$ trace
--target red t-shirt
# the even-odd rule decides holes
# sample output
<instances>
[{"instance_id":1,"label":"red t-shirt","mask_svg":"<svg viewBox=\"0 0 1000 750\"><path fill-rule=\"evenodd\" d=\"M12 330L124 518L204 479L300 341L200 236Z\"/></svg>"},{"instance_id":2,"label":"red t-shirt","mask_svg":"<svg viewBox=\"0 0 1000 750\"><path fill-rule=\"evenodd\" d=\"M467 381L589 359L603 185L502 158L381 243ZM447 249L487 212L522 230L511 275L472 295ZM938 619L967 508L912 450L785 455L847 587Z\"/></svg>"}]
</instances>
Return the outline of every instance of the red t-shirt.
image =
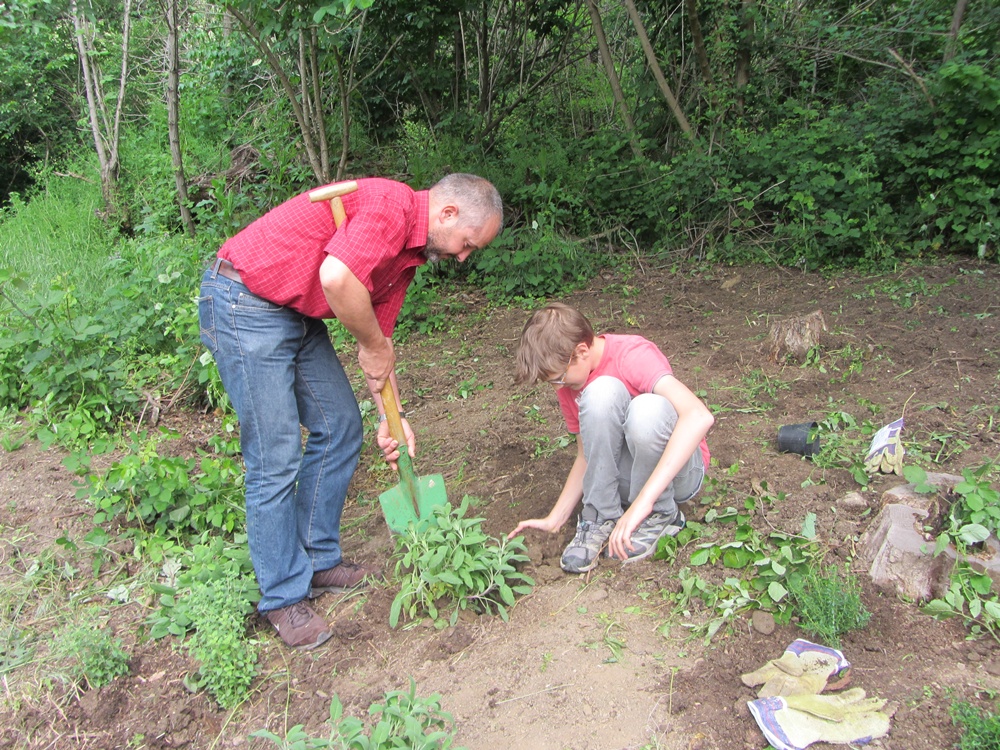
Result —
<instances>
[{"instance_id":1,"label":"red t-shirt","mask_svg":"<svg viewBox=\"0 0 1000 750\"><path fill-rule=\"evenodd\" d=\"M605 345L601 361L596 369L592 371L582 389L577 391L567 387L559 388L556 393L569 433L578 434L580 430L578 400L583 390L596 378L603 375L614 377L624 384L633 399L641 393L652 393L657 382L665 375L672 375L672 369L668 360L655 344L640 336L604 334ZM710 456L707 441L703 439L700 446L705 468L709 467Z\"/></svg>"},{"instance_id":2,"label":"red t-shirt","mask_svg":"<svg viewBox=\"0 0 1000 750\"><path fill-rule=\"evenodd\" d=\"M358 179L358 191L342 196L347 219L337 231L328 201L311 203L307 194L298 195L271 210L222 245L218 256L229 260L240 273L243 283L256 295L314 318L335 317L324 295L319 277L319 267L329 254L342 261L370 292L373 308L383 334L390 337L416 268L426 262L422 252L427 243L429 191L415 191L405 184L381 178Z\"/></svg>"}]
</instances>

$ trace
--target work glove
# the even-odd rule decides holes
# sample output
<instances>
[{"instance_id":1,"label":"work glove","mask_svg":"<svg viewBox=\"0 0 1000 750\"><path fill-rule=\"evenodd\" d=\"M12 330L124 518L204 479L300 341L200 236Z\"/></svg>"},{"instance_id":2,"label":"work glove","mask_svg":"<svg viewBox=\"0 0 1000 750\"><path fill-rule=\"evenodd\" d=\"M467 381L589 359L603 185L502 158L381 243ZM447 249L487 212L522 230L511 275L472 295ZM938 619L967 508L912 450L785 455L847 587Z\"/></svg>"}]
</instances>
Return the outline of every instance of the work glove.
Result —
<instances>
[{"instance_id":1,"label":"work glove","mask_svg":"<svg viewBox=\"0 0 1000 750\"><path fill-rule=\"evenodd\" d=\"M879 472L887 474L903 475L903 458L905 454L905 449L901 443L900 434L902 427L902 420L897 420L898 424L893 423L882 430L873 441L873 446L866 458L865 465L867 473L874 474ZM885 438L879 441L879 436L885 434Z\"/></svg>"},{"instance_id":2,"label":"work glove","mask_svg":"<svg viewBox=\"0 0 1000 750\"><path fill-rule=\"evenodd\" d=\"M890 723L889 716L880 710L885 704L884 700L866 698L863 689L852 689L840 695L771 697L748 702L748 707L766 738L776 750L800 750L816 742L839 744L862 744L887 734Z\"/></svg>"},{"instance_id":3,"label":"work glove","mask_svg":"<svg viewBox=\"0 0 1000 750\"><path fill-rule=\"evenodd\" d=\"M762 686L757 694L759 698L819 693L826 689L839 689L850 682L850 664L840 651L799 639L789 646L779 659L772 660L758 670L742 675L740 680L748 687Z\"/></svg>"}]
</instances>

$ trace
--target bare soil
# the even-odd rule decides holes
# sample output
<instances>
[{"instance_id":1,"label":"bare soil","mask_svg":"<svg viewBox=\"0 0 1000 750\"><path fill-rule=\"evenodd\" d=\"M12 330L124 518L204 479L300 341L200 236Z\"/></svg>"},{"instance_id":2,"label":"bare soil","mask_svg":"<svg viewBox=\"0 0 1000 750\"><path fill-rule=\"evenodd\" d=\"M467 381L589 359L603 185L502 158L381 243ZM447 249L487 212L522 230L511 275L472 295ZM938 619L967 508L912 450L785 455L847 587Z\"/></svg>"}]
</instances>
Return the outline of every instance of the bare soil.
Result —
<instances>
[{"instance_id":1,"label":"bare soil","mask_svg":"<svg viewBox=\"0 0 1000 750\"><path fill-rule=\"evenodd\" d=\"M510 621L474 616L440 631L425 623L390 629L386 620L395 590L391 582L360 597L323 596L318 603L335 630L330 643L312 653L290 653L254 618L249 626L262 645L261 671L250 701L231 713L220 710L207 694L188 692L182 678L195 666L171 640L147 641L141 631L153 599L138 590L128 604L115 606L112 625L131 653L130 673L104 688L75 695L54 681L47 689L27 666L2 674L0 748L184 748L265 747L248 734L264 727L281 735L296 723L321 736L333 694L357 717L385 693L415 680L419 695L439 694L456 721L457 743L472 750L504 748L595 750L642 748L742 750L767 747L745 705L754 695L739 680L804 634L793 624L760 633L746 613L705 647L684 625L706 621L710 612L677 615L670 600L691 550L682 550L675 562L603 563L587 577L563 574L557 561L572 528L557 535L527 534L535 591L512 610ZM808 460L775 450L777 427L843 412L884 425L906 412L905 442L922 451L926 468L955 474L1000 455L1000 266L963 261L931 267L909 267L892 276L822 275L771 268L706 268L694 275L645 266L624 277L610 272L567 300L582 309L601 332L639 332L661 345L679 378L704 396L718 416L709 441L715 462L705 496L686 510L697 521L710 507L741 503L761 482L786 496L760 516L761 526L798 532L807 513L816 513L818 534L834 562L851 559L884 491L904 480L880 475L864 490L845 468L820 469ZM464 292L450 334L414 338L398 347L405 406L418 433L418 473L443 473L451 500L472 495L489 534L504 535L522 518L544 515L555 500L576 448L557 444L566 431L550 388L522 389L512 383L512 357L527 309L490 309L480 297ZM876 589L861 575L870 624L842 640L856 686L888 700L895 711L890 734L873 746L898 750L937 750L954 746L959 736L947 713L953 699L990 707L1000 688L998 645L988 638L972 639L959 621L934 622L912 603ZM55 543L61 536L79 540L91 527L89 508L74 496L77 477L62 466L63 454L31 444L0 456L0 586L17 580L45 553L76 566L70 591L94 592L86 560ZM393 544L374 499L396 480L378 465L368 445L345 516L346 554L369 562L388 563ZM820 360L807 365L770 361L766 336L770 322L819 309L827 320ZM162 417L183 435L181 450L192 451L220 428L217 415L186 412ZM40 596L4 617L41 638L51 625ZM102 568L97 591L134 579L142 563L126 553ZM861 491L865 506L849 508L838 502L849 491ZM354 370L352 351L343 360Z\"/></svg>"}]
</instances>

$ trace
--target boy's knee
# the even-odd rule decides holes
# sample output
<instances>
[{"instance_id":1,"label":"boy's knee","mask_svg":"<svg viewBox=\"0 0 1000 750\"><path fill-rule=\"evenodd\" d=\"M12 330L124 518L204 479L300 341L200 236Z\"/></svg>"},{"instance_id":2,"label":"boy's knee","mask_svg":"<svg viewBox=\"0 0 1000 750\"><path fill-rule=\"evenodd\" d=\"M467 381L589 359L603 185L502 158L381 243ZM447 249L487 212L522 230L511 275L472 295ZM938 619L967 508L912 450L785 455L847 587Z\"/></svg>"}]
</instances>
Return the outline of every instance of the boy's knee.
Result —
<instances>
[{"instance_id":1,"label":"boy's knee","mask_svg":"<svg viewBox=\"0 0 1000 750\"><path fill-rule=\"evenodd\" d=\"M593 420L613 419L620 424L624 423L626 413L631 398L625 385L617 379L609 376L600 376L590 383L583 391L578 401L581 423Z\"/></svg>"},{"instance_id":2,"label":"boy's knee","mask_svg":"<svg viewBox=\"0 0 1000 750\"><path fill-rule=\"evenodd\" d=\"M677 412L669 400L656 394L647 393L639 395L631 402L625 429L639 436L648 436L654 434L660 434L669 437L676 425L678 418Z\"/></svg>"},{"instance_id":3,"label":"boy's knee","mask_svg":"<svg viewBox=\"0 0 1000 750\"><path fill-rule=\"evenodd\" d=\"M619 379L609 376L600 376L587 385L581 394L579 401L581 410L586 406L597 407L625 399L626 403L631 398L625 385Z\"/></svg>"}]
</instances>

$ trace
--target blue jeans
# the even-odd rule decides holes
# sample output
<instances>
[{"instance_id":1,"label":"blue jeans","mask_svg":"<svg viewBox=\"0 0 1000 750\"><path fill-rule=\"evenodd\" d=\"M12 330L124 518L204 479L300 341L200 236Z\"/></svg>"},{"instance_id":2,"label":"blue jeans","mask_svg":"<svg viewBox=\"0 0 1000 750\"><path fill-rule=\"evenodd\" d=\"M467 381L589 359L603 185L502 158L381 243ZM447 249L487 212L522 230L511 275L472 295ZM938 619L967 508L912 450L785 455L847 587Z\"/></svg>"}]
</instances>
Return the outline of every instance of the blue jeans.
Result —
<instances>
[{"instance_id":1,"label":"blue jeans","mask_svg":"<svg viewBox=\"0 0 1000 750\"><path fill-rule=\"evenodd\" d=\"M592 521L616 520L630 507L657 465L676 426L678 415L670 401L656 394L644 393L632 398L622 381L609 376L600 376L584 389L579 399L580 431L587 467L583 482L583 518ZM674 518L678 510L677 503L687 502L698 493L704 477L704 464L701 450L697 448L684 466L654 503L653 510Z\"/></svg>"},{"instance_id":2,"label":"blue jeans","mask_svg":"<svg viewBox=\"0 0 1000 750\"><path fill-rule=\"evenodd\" d=\"M356 397L332 346L325 324L252 294L243 284L219 275L210 267L204 274L199 301L200 338L215 359L224 386L239 418L241 447L246 470L246 506L249 549L262 596L258 608L263 612L294 604L308 596L313 572L334 567L341 562L340 519L350 481L356 468L364 431ZM309 433L303 450L301 424Z\"/></svg>"}]
</instances>

